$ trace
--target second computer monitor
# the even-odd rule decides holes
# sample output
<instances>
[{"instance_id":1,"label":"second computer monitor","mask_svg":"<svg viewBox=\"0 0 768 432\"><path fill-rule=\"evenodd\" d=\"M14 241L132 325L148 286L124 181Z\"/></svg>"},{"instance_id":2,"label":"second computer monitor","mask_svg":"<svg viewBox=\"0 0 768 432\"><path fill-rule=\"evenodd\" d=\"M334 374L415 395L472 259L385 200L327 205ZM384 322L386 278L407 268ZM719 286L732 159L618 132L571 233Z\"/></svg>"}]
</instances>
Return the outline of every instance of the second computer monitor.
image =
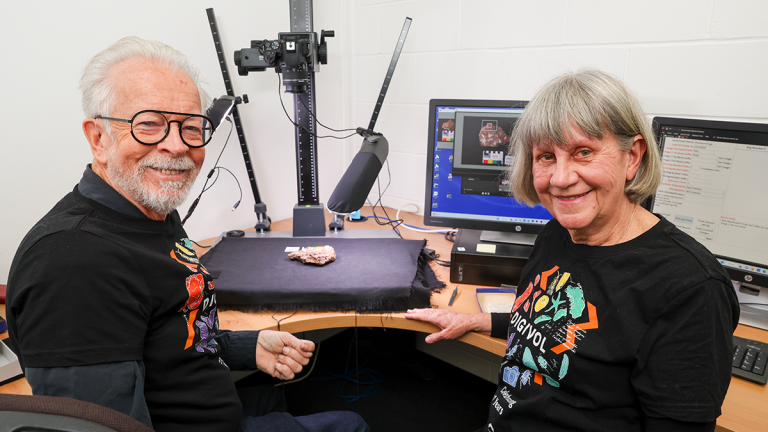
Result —
<instances>
[{"instance_id":1,"label":"second computer monitor","mask_svg":"<svg viewBox=\"0 0 768 432\"><path fill-rule=\"evenodd\" d=\"M506 172L514 158L509 155L510 135L527 102L523 101L434 99L430 103L429 134L427 157L427 176L424 221L425 225L482 230L487 233L483 238L502 241L500 237L489 237L491 233L519 233L536 235L553 216L541 205L530 207L511 198Z\"/></svg>"}]
</instances>

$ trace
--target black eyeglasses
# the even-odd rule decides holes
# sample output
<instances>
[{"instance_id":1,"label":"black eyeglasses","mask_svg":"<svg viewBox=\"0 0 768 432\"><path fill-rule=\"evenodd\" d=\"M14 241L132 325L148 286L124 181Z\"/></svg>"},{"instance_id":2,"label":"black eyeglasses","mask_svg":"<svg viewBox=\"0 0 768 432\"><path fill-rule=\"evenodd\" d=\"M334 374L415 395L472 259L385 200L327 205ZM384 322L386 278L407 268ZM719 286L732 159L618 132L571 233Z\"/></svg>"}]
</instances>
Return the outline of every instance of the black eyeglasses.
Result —
<instances>
[{"instance_id":1,"label":"black eyeglasses","mask_svg":"<svg viewBox=\"0 0 768 432\"><path fill-rule=\"evenodd\" d=\"M130 123L131 127L131 133L135 140L141 144L150 146L159 144L167 137L170 131L170 123L178 123L182 141L190 148L199 148L205 146L210 141L213 131L212 121L208 117L201 115L152 110L144 110L135 114L131 120L107 117L97 115L94 119L100 119ZM169 121L164 114L189 116L181 121Z\"/></svg>"}]
</instances>

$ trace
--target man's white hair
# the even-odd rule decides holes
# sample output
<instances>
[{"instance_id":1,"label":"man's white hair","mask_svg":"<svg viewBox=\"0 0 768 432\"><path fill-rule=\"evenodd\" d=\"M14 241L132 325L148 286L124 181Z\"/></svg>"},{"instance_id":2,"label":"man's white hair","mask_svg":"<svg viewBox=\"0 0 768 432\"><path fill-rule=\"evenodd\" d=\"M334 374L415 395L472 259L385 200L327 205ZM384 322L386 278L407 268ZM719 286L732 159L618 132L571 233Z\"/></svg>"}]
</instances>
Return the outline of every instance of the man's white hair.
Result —
<instances>
[{"instance_id":1,"label":"man's white hair","mask_svg":"<svg viewBox=\"0 0 768 432\"><path fill-rule=\"evenodd\" d=\"M184 72L190 77L197 87L200 97L200 106L203 111L209 106L211 99L201 86L198 70L191 65L185 55L171 47L158 41L151 41L132 36L121 39L103 51L95 55L85 67L80 82L80 88L82 92L82 107L86 118L93 118L97 115L110 116L115 103L115 95L110 77L112 68L123 61L137 57L143 58Z\"/></svg>"}]
</instances>

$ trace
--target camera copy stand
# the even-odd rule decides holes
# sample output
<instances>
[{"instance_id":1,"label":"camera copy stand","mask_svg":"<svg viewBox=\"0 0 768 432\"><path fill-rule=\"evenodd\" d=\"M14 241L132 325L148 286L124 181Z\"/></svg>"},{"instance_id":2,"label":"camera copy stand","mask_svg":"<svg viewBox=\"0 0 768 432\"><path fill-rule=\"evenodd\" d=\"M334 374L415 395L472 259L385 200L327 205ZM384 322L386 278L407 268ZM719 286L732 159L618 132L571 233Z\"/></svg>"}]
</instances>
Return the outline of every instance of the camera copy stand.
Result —
<instances>
[{"instance_id":1,"label":"camera copy stand","mask_svg":"<svg viewBox=\"0 0 768 432\"><path fill-rule=\"evenodd\" d=\"M322 31L319 43L312 27L312 0L291 0L289 6L291 26L291 32L278 34L278 40L252 40L250 48L242 49L235 52L234 59L240 75L246 75L251 71L264 71L268 68L274 68L277 73L283 73L282 80L287 92L294 94L294 112L297 174L298 203L294 206L293 219L293 236L325 236L325 222L324 208L319 199L319 186L318 181L316 123L314 116L316 109L314 75L320 64L327 63L327 50L324 38L335 36L333 31Z\"/></svg>"},{"instance_id":2,"label":"camera copy stand","mask_svg":"<svg viewBox=\"0 0 768 432\"><path fill-rule=\"evenodd\" d=\"M317 155L317 128L314 113L316 113L315 84L315 68L318 64L317 51L313 50L313 61L307 62L308 78L306 85L306 93L294 93L294 121L300 126L295 128L298 201L293 210L293 236L325 236L325 218L323 205L319 199L319 189ZM290 0L290 20L292 32L307 32L313 36L312 0Z\"/></svg>"}]
</instances>

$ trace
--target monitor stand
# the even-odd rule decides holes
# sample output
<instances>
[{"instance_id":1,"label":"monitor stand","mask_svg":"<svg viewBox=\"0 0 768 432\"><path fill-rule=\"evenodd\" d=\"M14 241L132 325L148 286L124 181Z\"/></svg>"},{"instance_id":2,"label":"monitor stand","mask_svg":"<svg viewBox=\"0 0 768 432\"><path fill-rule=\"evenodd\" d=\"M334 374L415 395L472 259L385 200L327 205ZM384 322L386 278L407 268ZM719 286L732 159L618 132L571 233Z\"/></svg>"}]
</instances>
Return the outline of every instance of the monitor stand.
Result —
<instances>
[{"instance_id":1,"label":"monitor stand","mask_svg":"<svg viewBox=\"0 0 768 432\"><path fill-rule=\"evenodd\" d=\"M768 330L768 306L760 306L740 305L740 314L739 323L745 325L762 329Z\"/></svg>"},{"instance_id":2,"label":"monitor stand","mask_svg":"<svg viewBox=\"0 0 768 432\"><path fill-rule=\"evenodd\" d=\"M532 246L537 238L537 234L516 233L506 232L490 231L482 230L480 236L481 241L500 243L517 244L528 245Z\"/></svg>"},{"instance_id":3,"label":"monitor stand","mask_svg":"<svg viewBox=\"0 0 768 432\"><path fill-rule=\"evenodd\" d=\"M764 287L737 281L732 281L737 295L741 312L740 313L739 323L745 325L768 330L768 287Z\"/></svg>"}]
</instances>

